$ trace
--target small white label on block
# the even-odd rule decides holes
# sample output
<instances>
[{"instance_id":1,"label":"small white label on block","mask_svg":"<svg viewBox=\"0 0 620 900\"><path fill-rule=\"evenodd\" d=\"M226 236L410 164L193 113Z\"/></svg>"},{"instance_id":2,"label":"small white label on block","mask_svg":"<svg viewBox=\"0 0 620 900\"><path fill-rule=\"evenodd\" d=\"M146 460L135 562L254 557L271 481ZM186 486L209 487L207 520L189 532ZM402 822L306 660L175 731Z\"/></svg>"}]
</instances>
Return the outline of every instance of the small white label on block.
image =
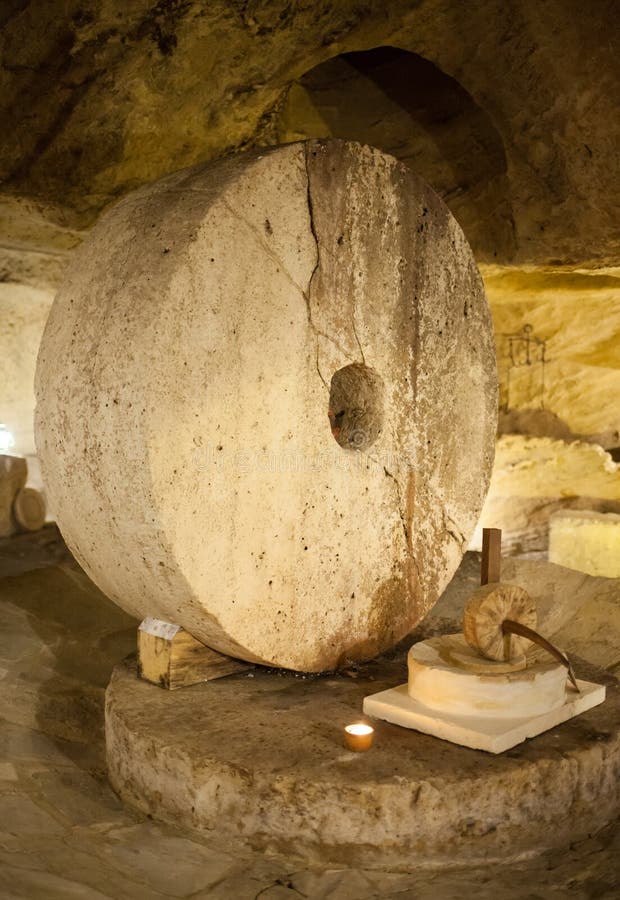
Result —
<instances>
[{"instance_id":1,"label":"small white label on block","mask_svg":"<svg viewBox=\"0 0 620 900\"><path fill-rule=\"evenodd\" d=\"M170 640L177 634L182 626L147 616L140 624L139 630L147 633L153 636L159 637Z\"/></svg>"}]
</instances>

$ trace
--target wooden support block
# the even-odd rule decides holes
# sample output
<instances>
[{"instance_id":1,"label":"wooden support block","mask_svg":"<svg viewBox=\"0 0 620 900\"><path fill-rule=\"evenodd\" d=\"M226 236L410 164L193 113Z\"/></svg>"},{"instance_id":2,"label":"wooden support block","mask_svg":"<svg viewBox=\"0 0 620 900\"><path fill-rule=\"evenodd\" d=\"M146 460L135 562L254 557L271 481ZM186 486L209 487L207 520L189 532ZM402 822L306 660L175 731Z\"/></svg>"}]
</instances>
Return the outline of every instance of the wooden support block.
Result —
<instances>
[{"instance_id":1,"label":"wooden support block","mask_svg":"<svg viewBox=\"0 0 620 900\"><path fill-rule=\"evenodd\" d=\"M501 573L501 529L493 528L483 528L482 554L481 571L481 585L485 585L489 583L496 583L500 581Z\"/></svg>"},{"instance_id":2,"label":"wooden support block","mask_svg":"<svg viewBox=\"0 0 620 900\"><path fill-rule=\"evenodd\" d=\"M220 654L200 642L180 626L152 618L147 618L140 625L138 631L138 675L144 679L170 690L220 678L232 674L247 671L252 665Z\"/></svg>"},{"instance_id":3,"label":"wooden support block","mask_svg":"<svg viewBox=\"0 0 620 900\"><path fill-rule=\"evenodd\" d=\"M9 536L19 530L13 514L13 505L16 495L25 488L27 477L27 463L24 458L5 455L0 455L0 537Z\"/></svg>"}]
</instances>

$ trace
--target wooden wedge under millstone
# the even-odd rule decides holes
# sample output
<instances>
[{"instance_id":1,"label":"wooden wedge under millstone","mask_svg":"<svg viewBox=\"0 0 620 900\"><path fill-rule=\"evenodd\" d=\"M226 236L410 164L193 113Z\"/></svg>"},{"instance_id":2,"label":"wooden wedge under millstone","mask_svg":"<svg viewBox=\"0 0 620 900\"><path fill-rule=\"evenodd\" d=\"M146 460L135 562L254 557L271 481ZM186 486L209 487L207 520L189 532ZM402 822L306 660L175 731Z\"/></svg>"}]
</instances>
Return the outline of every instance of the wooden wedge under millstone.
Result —
<instances>
[{"instance_id":1,"label":"wooden wedge under millstone","mask_svg":"<svg viewBox=\"0 0 620 900\"><path fill-rule=\"evenodd\" d=\"M178 625L153 618L147 618L140 625L138 631L138 675L143 679L171 690L221 678L229 675L247 671L253 668L252 664L233 659L215 651L200 642Z\"/></svg>"}]
</instances>

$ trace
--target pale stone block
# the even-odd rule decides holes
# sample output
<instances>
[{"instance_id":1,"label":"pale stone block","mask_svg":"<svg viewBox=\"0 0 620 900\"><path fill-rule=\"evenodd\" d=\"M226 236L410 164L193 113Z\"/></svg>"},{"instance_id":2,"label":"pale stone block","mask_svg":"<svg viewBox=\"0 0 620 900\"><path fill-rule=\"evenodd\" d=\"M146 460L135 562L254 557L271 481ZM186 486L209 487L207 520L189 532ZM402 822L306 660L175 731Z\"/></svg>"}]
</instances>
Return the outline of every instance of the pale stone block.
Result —
<instances>
[{"instance_id":1,"label":"pale stone block","mask_svg":"<svg viewBox=\"0 0 620 900\"><path fill-rule=\"evenodd\" d=\"M486 715L464 716L432 709L409 696L407 683L364 698L363 709L365 715L425 733L459 745L496 754L501 753L574 717L605 701L606 687L578 679L579 695L575 692L567 693L564 704L541 715L517 718L494 717Z\"/></svg>"},{"instance_id":2,"label":"pale stone block","mask_svg":"<svg viewBox=\"0 0 620 900\"><path fill-rule=\"evenodd\" d=\"M554 563L592 575L613 578L620 578L620 515L612 513L600 513L589 511L566 510L555 514L550 521L549 561Z\"/></svg>"}]
</instances>

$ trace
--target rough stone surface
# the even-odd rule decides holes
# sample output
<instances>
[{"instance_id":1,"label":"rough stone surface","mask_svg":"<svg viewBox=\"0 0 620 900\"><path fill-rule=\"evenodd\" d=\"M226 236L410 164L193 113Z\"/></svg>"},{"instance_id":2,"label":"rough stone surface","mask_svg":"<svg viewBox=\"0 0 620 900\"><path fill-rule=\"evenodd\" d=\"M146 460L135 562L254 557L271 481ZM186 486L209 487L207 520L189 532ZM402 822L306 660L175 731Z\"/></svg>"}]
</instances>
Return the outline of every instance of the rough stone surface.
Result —
<instances>
[{"instance_id":1,"label":"rough stone surface","mask_svg":"<svg viewBox=\"0 0 620 900\"><path fill-rule=\"evenodd\" d=\"M607 448L620 447L620 404L611 399L620 396L620 270L567 272L483 266L483 275L494 323L500 385L501 430L562 439L567 442L578 439L597 443ZM544 366L541 360L541 345L531 344L530 365L525 364L524 346L510 339L529 326L531 339L544 342Z\"/></svg>"},{"instance_id":2,"label":"rough stone surface","mask_svg":"<svg viewBox=\"0 0 620 900\"><path fill-rule=\"evenodd\" d=\"M325 670L372 656L401 639L433 604L456 569L475 525L487 487L494 447L496 386L490 319L480 280L462 232L441 201L406 168L378 151L337 141L293 145L183 172L128 198L102 219L78 254L48 320L37 371L37 440L47 490L63 534L82 565L105 593L132 614L174 621L211 647L236 657L303 670ZM350 397L351 410L332 410L347 424L353 449L359 435L374 439L357 450L339 446L329 431L330 378L350 363L374 369L383 386L376 422L364 419L365 394Z\"/></svg>"},{"instance_id":3,"label":"rough stone surface","mask_svg":"<svg viewBox=\"0 0 620 900\"><path fill-rule=\"evenodd\" d=\"M274 0L157 3L110 0L86 5L76 0L52 0L44 5L9 1L2 13L1 107L6 137L0 157L0 174L10 214L6 216L4 266L29 274L24 257L53 251L71 242L75 230L90 225L102 208L139 184L243 146L272 141L280 128L282 110L308 103L307 72L346 53L390 46L415 53L413 64L427 64L434 74L403 94L408 68L377 72L348 57L343 62L348 71L332 101L331 133L389 147L408 125L403 150L428 172L466 223L487 222L480 248L500 261L618 264L616 136L612 127L619 101L618 59L615 44L619 24L614 3L603 0L593 10L572 0L455 3L451 0L304 2ZM325 136L324 130L307 132L303 115L304 137ZM351 120L363 130L339 132ZM365 103L373 105L373 118L364 120ZM16 198L26 198L22 212Z\"/></svg>"},{"instance_id":4,"label":"rough stone surface","mask_svg":"<svg viewBox=\"0 0 620 900\"><path fill-rule=\"evenodd\" d=\"M102 900L167 900L174 897L195 900L298 900L300 895L316 900L453 900L474 896L483 900L522 900L526 897L551 897L565 900L617 900L620 830L616 823L586 839L518 862L486 865L455 865L429 870L415 866L413 872L373 871L365 867L309 865L292 856L275 857L253 852L240 841L221 842L214 832L206 840L197 833L154 822L121 803L106 783L103 737L103 691L113 665L130 651L138 623L112 604L75 568L53 526L32 535L20 535L0 542L0 599L3 626L0 632L0 756L0 810L0 894L21 900ZM445 596L452 599L467 587L480 560L469 553ZM477 817L466 825L470 832L479 827Z\"/></svg>"},{"instance_id":5,"label":"rough stone surface","mask_svg":"<svg viewBox=\"0 0 620 900\"><path fill-rule=\"evenodd\" d=\"M304 680L261 671L191 688L180 698L135 678L135 665L116 668L106 695L106 741L109 778L123 799L155 817L191 826L204 833L241 834L254 846L298 853L312 861L396 868L523 856L586 835L615 817L620 809L620 693L615 680L600 670L594 680L608 681L606 703L498 758L378 721L372 750L362 755L343 750L343 726L359 718L364 696L400 684L407 672L404 653L391 661L368 664L356 679L315 678ZM595 674L586 667L578 675Z\"/></svg>"}]
</instances>

